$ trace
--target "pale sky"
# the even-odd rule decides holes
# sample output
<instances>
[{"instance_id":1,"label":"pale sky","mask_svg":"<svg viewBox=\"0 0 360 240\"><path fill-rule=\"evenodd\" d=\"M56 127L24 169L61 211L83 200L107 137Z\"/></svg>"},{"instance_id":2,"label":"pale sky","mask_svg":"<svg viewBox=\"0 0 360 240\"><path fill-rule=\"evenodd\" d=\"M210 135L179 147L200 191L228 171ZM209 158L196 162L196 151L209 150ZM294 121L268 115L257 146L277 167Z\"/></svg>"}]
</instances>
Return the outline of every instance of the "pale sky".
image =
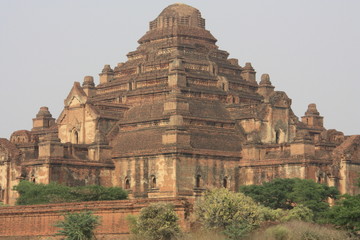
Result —
<instances>
[{"instance_id":1,"label":"pale sky","mask_svg":"<svg viewBox=\"0 0 360 240\"><path fill-rule=\"evenodd\" d=\"M185 0L182 2L199 9L206 20L206 27L218 40L217 44L220 49L230 52L230 58L238 58L241 66L250 61L257 72L257 80L264 73L268 73L276 90L285 91L292 100L292 109L298 117L303 116L309 103L316 103L319 112L324 118L324 124L327 129L336 129L343 132L347 135L360 134L360 59L360 0L244 0ZM92 75L98 84L98 75L106 63L114 67L117 63L126 61L126 54L136 49L138 40L148 30L149 22L157 17L165 7L176 2L164 0L134 0L130 1L110 0L0 0L0 137L9 138L12 132L23 129L31 130L32 121L41 106L48 106L55 119L61 113L65 99L75 81L82 82L85 75Z\"/></svg>"}]
</instances>

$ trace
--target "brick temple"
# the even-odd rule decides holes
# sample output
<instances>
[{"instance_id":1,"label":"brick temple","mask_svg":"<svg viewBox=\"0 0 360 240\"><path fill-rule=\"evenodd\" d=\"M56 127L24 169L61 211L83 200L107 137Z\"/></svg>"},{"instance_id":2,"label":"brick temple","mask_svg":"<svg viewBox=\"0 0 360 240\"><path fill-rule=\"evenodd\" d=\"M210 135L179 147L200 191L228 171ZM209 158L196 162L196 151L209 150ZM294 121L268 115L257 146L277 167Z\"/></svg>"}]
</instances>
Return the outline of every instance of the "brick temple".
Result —
<instances>
[{"instance_id":1,"label":"brick temple","mask_svg":"<svg viewBox=\"0 0 360 240\"><path fill-rule=\"evenodd\" d=\"M85 76L82 83L75 82L64 102L64 109L56 120L46 107L41 107L34 119L32 129L15 131L9 139L0 139L0 202L13 205L18 194L11 189L23 179L37 183L48 183L54 181L71 186L98 184L106 186L119 186L128 190L131 198L199 197L207 187L223 187L236 191L241 185L258 184L276 178L305 178L336 187L343 193L360 193L354 185L360 171L360 135L346 136L340 131L324 129L323 118L318 111L315 104L310 104L301 120L291 110L291 100L284 91L275 91L268 74L263 74L258 79L251 63L240 64L237 59L228 58L229 53L218 48L216 39L205 27L205 21L199 10L184 4L173 4L164 9L156 19L150 22L148 31L140 39L138 49L127 54L128 61L113 66L105 65L97 81L91 76Z\"/></svg>"}]
</instances>

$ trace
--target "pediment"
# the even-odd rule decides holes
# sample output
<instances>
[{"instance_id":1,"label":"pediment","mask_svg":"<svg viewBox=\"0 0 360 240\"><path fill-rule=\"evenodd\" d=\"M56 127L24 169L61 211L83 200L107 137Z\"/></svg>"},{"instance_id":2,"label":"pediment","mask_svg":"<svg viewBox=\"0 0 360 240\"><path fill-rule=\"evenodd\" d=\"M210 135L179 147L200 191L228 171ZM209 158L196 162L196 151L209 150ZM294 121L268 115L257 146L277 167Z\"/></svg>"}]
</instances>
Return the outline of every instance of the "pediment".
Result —
<instances>
[{"instance_id":1,"label":"pediment","mask_svg":"<svg viewBox=\"0 0 360 240\"><path fill-rule=\"evenodd\" d=\"M66 124L73 121L78 122L79 122L76 116L70 109L74 108L83 107L85 108L85 113L86 118L95 119L99 118L99 114L96 110L91 104L87 103L83 104L81 100L76 96L73 96L68 102L67 108L65 104L65 107L61 113L57 121L58 124Z\"/></svg>"},{"instance_id":2,"label":"pediment","mask_svg":"<svg viewBox=\"0 0 360 240\"><path fill-rule=\"evenodd\" d=\"M62 123L66 118L67 117L66 110L64 109L59 116L57 120L58 125L59 124L63 124Z\"/></svg>"},{"instance_id":3,"label":"pediment","mask_svg":"<svg viewBox=\"0 0 360 240\"><path fill-rule=\"evenodd\" d=\"M69 107L76 107L81 105L82 104L80 100L79 100L77 96L73 96L69 103L68 104Z\"/></svg>"},{"instance_id":4,"label":"pediment","mask_svg":"<svg viewBox=\"0 0 360 240\"><path fill-rule=\"evenodd\" d=\"M81 87L79 82L75 82L67 97L64 102L65 107L78 106L82 104L85 104L87 100L87 96L86 94Z\"/></svg>"}]
</instances>

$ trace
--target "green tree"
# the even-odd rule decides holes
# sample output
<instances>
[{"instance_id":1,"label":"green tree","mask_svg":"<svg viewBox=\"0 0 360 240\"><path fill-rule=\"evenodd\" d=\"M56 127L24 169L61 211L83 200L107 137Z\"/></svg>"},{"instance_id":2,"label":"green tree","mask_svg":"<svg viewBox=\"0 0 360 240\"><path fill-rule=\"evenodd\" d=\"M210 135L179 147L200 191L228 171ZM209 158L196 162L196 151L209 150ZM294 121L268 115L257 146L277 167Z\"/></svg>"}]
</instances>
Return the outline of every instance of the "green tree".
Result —
<instances>
[{"instance_id":1,"label":"green tree","mask_svg":"<svg viewBox=\"0 0 360 240\"><path fill-rule=\"evenodd\" d=\"M270 182L266 182L261 185L241 186L240 191L251 197L256 201L268 207L275 209L279 208L284 209L291 209L298 205L302 205L313 211L314 215L314 219L320 219L327 210L329 209L328 198L336 199L339 193L335 187L329 187L323 184L315 183L313 180L293 178L294 179L275 179Z\"/></svg>"},{"instance_id":2,"label":"green tree","mask_svg":"<svg viewBox=\"0 0 360 240\"><path fill-rule=\"evenodd\" d=\"M246 195L254 199L255 201L273 209L279 209L277 208L286 209L292 209L292 203L288 195L289 193L293 192L294 187L296 179L282 179L278 178L273 180L269 182L265 182L261 185L256 185L240 186L240 192L242 192Z\"/></svg>"},{"instance_id":3,"label":"green tree","mask_svg":"<svg viewBox=\"0 0 360 240\"><path fill-rule=\"evenodd\" d=\"M259 206L252 198L246 196L242 193L237 193L231 192L224 188L219 189L215 189L207 191L202 200L195 203L195 213L199 222L202 224L205 229L212 230L220 230L231 239L237 239L245 235L258 226L264 220L263 215Z\"/></svg>"},{"instance_id":4,"label":"green tree","mask_svg":"<svg viewBox=\"0 0 360 240\"><path fill-rule=\"evenodd\" d=\"M349 230L354 231L360 231L360 195L351 196L349 195L344 195L342 199L336 202L334 206L330 208L327 215L328 219L329 222L343 227Z\"/></svg>"},{"instance_id":5,"label":"green tree","mask_svg":"<svg viewBox=\"0 0 360 240\"><path fill-rule=\"evenodd\" d=\"M84 212L74 213L69 213L64 216L64 220L58 222L55 226L61 228L56 235L65 236L65 240L88 240L95 239L94 231L97 226L100 225L100 216L94 216L89 210Z\"/></svg>"},{"instance_id":6,"label":"green tree","mask_svg":"<svg viewBox=\"0 0 360 240\"><path fill-rule=\"evenodd\" d=\"M138 217L130 216L128 218L131 233L135 235L138 239L159 240L169 240L175 238L181 234L181 231L178 222L178 217L174 209L173 205L160 203L156 203L142 209Z\"/></svg>"},{"instance_id":7,"label":"green tree","mask_svg":"<svg viewBox=\"0 0 360 240\"><path fill-rule=\"evenodd\" d=\"M314 217L317 218L321 216L325 212L329 209L329 204L327 200L330 198L336 199L339 194L338 190L334 187L329 187L323 184L316 183L312 180L306 179L295 179L294 187L292 192L288 193L289 198L291 202L295 203L294 206L300 204L310 209L314 212Z\"/></svg>"},{"instance_id":8,"label":"green tree","mask_svg":"<svg viewBox=\"0 0 360 240\"><path fill-rule=\"evenodd\" d=\"M113 200L121 200L127 198L127 192L119 187L107 187L95 185L74 187L65 186L61 184L56 183L44 184L36 184L31 182L25 181L21 181L14 189L20 194L16 202L17 205L28 205L39 204L58 203L69 202L90 201Z\"/></svg>"}]
</instances>

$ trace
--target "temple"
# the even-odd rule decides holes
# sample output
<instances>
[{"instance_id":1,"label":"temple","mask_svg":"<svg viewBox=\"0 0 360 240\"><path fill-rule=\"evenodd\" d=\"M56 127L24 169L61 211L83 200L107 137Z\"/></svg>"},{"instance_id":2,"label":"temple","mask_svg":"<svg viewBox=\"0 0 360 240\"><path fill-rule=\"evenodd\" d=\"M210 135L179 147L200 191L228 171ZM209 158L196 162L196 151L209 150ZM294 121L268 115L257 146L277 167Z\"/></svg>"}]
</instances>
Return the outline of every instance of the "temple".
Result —
<instances>
[{"instance_id":1,"label":"temple","mask_svg":"<svg viewBox=\"0 0 360 240\"><path fill-rule=\"evenodd\" d=\"M301 120L291 110L291 100L285 92L275 90L268 74L262 74L258 82L252 63L240 65L237 59L228 58L229 53L218 48L216 39L205 27L205 21L199 10L184 4L173 4L164 9L156 19L150 22L149 29L140 39L138 49L127 54L128 60L115 66L105 65L96 82L92 76L85 76L82 83L75 82L64 102L64 109L56 121L46 107L41 107L33 122L33 129L14 131L9 140L0 138L0 202L14 205L17 195L13 188L22 179L38 183L58 182L71 186L98 184L106 186L120 186L128 190L131 198L192 197L200 196L207 187L223 187L236 191L241 185L258 184L276 178L305 178L336 187L343 193L360 193L355 185L360 171L360 135L346 136L340 131L324 129L323 120L315 104L310 104Z\"/></svg>"}]
</instances>

